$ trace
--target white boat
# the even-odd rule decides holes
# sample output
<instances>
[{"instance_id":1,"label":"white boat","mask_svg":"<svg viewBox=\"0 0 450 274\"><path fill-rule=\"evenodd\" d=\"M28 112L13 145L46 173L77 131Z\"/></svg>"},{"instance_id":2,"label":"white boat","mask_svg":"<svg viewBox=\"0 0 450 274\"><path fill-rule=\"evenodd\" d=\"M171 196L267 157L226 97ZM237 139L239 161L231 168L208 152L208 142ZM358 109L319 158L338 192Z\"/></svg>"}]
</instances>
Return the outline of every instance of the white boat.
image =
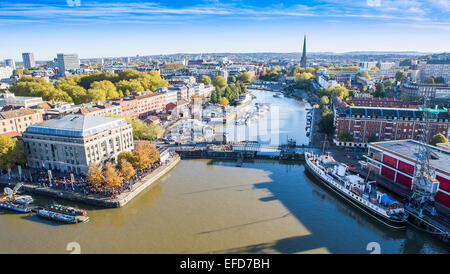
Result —
<instances>
[{"instance_id":1,"label":"white boat","mask_svg":"<svg viewBox=\"0 0 450 274\"><path fill-rule=\"evenodd\" d=\"M402 228L406 226L406 220L408 216L403 206L398 202L390 199L387 194L376 190L374 185L375 181L366 182L365 180L357 175L353 175L347 171L347 166L334 160L330 155L316 155L305 151L305 160L307 169L318 179L325 185L344 199L359 209L370 215L378 221L392 228Z\"/></svg>"},{"instance_id":2,"label":"white boat","mask_svg":"<svg viewBox=\"0 0 450 274\"><path fill-rule=\"evenodd\" d=\"M14 201L19 204L26 205L30 204L34 202L33 198L29 195L21 195L23 196L19 196L15 197Z\"/></svg>"}]
</instances>

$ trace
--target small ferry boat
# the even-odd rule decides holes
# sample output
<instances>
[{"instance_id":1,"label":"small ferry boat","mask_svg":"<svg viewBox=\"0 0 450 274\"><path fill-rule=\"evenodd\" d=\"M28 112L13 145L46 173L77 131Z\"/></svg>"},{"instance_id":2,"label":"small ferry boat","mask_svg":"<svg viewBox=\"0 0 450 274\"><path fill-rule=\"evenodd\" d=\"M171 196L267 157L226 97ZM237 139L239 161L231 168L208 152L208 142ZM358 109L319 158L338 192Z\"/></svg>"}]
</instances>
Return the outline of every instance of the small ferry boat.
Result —
<instances>
[{"instance_id":1,"label":"small ferry boat","mask_svg":"<svg viewBox=\"0 0 450 274\"><path fill-rule=\"evenodd\" d=\"M403 206L398 202L390 199L387 194L377 190L374 185L375 181L371 181L367 182L362 178L357 175L353 175L347 171L347 166L334 160L330 155L316 155L305 151L306 167L311 173L328 187L344 199L382 223L393 228L402 228L406 226L407 219L408 215Z\"/></svg>"},{"instance_id":2,"label":"small ferry boat","mask_svg":"<svg viewBox=\"0 0 450 274\"><path fill-rule=\"evenodd\" d=\"M73 224L85 222L89 220L89 217L85 216L75 216L54 212L49 210L45 208L38 208L36 211L36 215L41 218L49 220L63 223L68 224Z\"/></svg>"},{"instance_id":3,"label":"small ferry boat","mask_svg":"<svg viewBox=\"0 0 450 274\"><path fill-rule=\"evenodd\" d=\"M5 201L0 201L0 208L2 208L18 212L23 213L27 213L31 212L31 208L27 207L27 206L14 203Z\"/></svg>"},{"instance_id":4,"label":"small ferry boat","mask_svg":"<svg viewBox=\"0 0 450 274\"><path fill-rule=\"evenodd\" d=\"M53 212L60 213L72 216L87 216L87 214L85 210L77 209L72 207L68 207L58 204L51 204L47 206L46 209Z\"/></svg>"},{"instance_id":5,"label":"small ferry boat","mask_svg":"<svg viewBox=\"0 0 450 274\"><path fill-rule=\"evenodd\" d=\"M22 205L26 205L30 204L34 202L34 199L29 195L21 195L23 196L18 196L14 198L15 203L22 204Z\"/></svg>"}]
</instances>

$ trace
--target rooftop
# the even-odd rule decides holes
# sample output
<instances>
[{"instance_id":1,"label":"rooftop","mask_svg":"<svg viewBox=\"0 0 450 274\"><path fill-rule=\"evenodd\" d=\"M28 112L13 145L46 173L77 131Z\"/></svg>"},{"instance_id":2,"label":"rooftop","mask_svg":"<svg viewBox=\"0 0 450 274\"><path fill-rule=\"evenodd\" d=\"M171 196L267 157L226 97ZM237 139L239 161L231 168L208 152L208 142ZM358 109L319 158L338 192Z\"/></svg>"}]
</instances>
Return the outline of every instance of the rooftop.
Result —
<instances>
[{"instance_id":1,"label":"rooftop","mask_svg":"<svg viewBox=\"0 0 450 274\"><path fill-rule=\"evenodd\" d=\"M120 118L116 118L97 116L71 115L73 114L59 117L40 123L29 126L26 131L28 133L34 133L54 135L77 137L82 137L97 133L121 125L126 124L125 120Z\"/></svg>"},{"instance_id":2,"label":"rooftop","mask_svg":"<svg viewBox=\"0 0 450 274\"><path fill-rule=\"evenodd\" d=\"M22 108L20 109L10 110L8 111L0 112L0 119L11 119L13 118L25 116L35 114L36 112L32 110L26 108Z\"/></svg>"},{"instance_id":3,"label":"rooftop","mask_svg":"<svg viewBox=\"0 0 450 274\"><path fill-rule=\"evenodd\" d=\"M417 147L420 142L409 139L401 140L389 141L370 143L371 146L377 147L387 151L392 152L404 158L408 158L411 160L415 161L417 151ZM432 159L430 159L430 164L435 168L450 174L450 151L445 150L431 145L426 145L431 149L432 153Z\"/></svg>"}]
</instances>

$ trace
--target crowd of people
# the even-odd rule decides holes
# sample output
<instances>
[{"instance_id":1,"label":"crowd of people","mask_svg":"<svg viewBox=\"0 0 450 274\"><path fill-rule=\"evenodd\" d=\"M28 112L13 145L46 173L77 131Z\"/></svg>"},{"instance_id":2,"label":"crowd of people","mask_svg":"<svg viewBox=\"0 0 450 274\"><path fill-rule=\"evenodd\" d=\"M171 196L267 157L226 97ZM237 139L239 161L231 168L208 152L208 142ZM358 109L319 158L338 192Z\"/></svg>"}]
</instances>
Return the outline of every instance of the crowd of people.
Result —
<instances>
[{"instance_id":1,"label":"crowd of people","mask_svg":"<svg viewBox=\"0 0 450 274\"><path fill-rule=\"evenodd\" d=\"M72 179L70 174L59 173L54 176L49 176L47 169L35 169L29 172L29 177L20 178L25 182L38 184L41 187L49 187L53 189L62 190L70 192L76 192L85 195L95 194L104 197L111 198L115 198L123 192L132 190L133 185L141 180L152 172L162 164L159 161L149 167L139 171L137 169L135 174L127 180L124 180L120 186L114 187L107 187L103 185L95 186L88 181L84 176L76 175L74 173L74 178Z\"/></svg>"}]
</instances>

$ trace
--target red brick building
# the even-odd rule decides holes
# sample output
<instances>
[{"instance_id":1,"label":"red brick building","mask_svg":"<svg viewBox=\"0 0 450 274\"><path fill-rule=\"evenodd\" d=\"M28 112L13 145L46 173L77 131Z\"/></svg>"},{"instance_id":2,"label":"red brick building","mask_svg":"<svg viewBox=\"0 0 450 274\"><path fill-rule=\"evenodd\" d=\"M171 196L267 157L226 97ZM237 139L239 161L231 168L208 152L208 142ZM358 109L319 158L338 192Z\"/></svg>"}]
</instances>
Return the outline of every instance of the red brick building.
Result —
<instances>
[{"instance_id":1,"label":"red brick building","mask_svg":"<svg viewBox=\"0 0 450 274\"><path fill-rule=\"evenodd\" d=\"M423 112L416 109L392 108L360 107L347 107L335 111L335 132L334 141L337 145L344 146L350 146L367 147L368 142L397 140L410 139L418 140L422 133L423 123ZM435 117L431 117L429 127L431 131L431 136L440 133L449 138L450 117L448 112L444 112ZM352 137L351 142L344 142L338 138L341 132L349 132Z\"/></svg>"},{"instance_id":2,"label":"red brick building","mask_svg":"<svg viewBox=\"0 0 450 274\"><path fill-rule=\"evenodd\" d=\"M391 180L393 184L398 184L410 190L415 167L417 146L418 142L413 140L401 140L399 141L393 141L370 143L367 156L366 157L368 164L371 168L372 172L375 172ZM450 209L450 152L434 146L429 146L433 153L433 157L430 160L430 164L436 173L436 179L440 182L439 189L434 198L436 202Z\"/></svg>"},{"instance_id":3,"label":"red brick building","mask_svg":"<svg viewBox=\"0 0 450 274\"><path fill-rule=\"evenodd\" d=\"M410 102L401 100L394 98L371 97L353 97L348 100L348 104L353 106L374 107L378 107L387 108L385 107L394 108L406 108L417 109L419 106L417 102Z\"/></svg>"},{"instance_id":4,"label":"red brick building","mask_svg":"<svg viewBox=\"0 0 450 274\"><path fill-rule=\"evenodd\" d=\"M145 118L152 114L157 113L164 111L165 107L165 94L155 93L151 93L150 92L140 95L132 96L119 99L120 103L122 117L127 118L133 119L140 118Z\"/></svg>"}]
</instances>

